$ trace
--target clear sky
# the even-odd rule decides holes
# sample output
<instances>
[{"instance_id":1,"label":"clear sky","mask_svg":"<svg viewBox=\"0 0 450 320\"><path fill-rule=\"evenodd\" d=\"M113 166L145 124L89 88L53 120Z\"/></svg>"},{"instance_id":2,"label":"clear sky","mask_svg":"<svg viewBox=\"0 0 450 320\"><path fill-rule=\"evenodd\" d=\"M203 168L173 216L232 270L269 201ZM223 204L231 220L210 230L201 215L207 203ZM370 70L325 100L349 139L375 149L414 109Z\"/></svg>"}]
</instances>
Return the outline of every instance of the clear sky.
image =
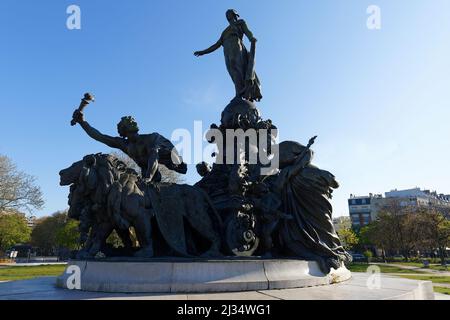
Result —
<instances>
[{"instance_id":1,"label":"clear sky","mask_svg":"<svg viewBox=\"0 0 450 320\"><path fill-rule=\"evenodd\" d=\"M334 197L335 216L348 214L346 199L351 194L381 193L396 188L423 187L450 194L450 88L450 0L350 0L346 1L266 0L215 1L207 0L133 0L70 0L1 0L0 5L0 86L1 94L0 152L12 158L22 170L35 176L44 193L46 205L37 215L46 215L66 207L68 189L59 186L58 171L90 153L109 152L109 148L89 139L79 127L70 127L71 116L84 92L89 91L95 94L97 102L86 109L86 120L105 133L115 134L117 121L124 115L135 115L143 132L158 132L170 138L173 129L184 128L193 131L194 120L203 120L204 130L213 122L219 122L222 109L232 97L234 89L226 71L222 51L196 59L192 53L213 44L227 24L224 14L227 8L236 8L258 39L257 70L262 83L264 99L258 104L264 118L270 118L278 126L282 140L296 140L305 144L312 135L319 135L315 148L317 165L334 173L341 184ZM81 7L82 30L68 30L66 9L72 3ZM366 8L373 4L381 8L381 30L368 30ZM199 178L191 165L186 180L194 184Z\"/></svg>"}]
</instances>

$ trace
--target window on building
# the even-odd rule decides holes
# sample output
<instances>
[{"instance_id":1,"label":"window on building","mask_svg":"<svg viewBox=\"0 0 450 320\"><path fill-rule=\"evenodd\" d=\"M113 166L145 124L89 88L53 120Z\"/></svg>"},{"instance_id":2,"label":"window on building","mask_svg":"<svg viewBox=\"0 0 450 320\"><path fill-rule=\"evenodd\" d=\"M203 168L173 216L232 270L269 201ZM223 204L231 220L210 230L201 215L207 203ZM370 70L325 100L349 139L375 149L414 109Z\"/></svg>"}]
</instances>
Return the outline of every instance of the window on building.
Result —
<instances>
[{"instance_id":1,"label":"window on building","mask_svg":"<svg viewBox=\"0 0 450 320\"><path fill-rule=\"evenodd\" d=\"M360 223L360 219L359 214L355 214L357 215L352 215L351 218L353 224L358 224Z\"/></svg>"}]
</instances>

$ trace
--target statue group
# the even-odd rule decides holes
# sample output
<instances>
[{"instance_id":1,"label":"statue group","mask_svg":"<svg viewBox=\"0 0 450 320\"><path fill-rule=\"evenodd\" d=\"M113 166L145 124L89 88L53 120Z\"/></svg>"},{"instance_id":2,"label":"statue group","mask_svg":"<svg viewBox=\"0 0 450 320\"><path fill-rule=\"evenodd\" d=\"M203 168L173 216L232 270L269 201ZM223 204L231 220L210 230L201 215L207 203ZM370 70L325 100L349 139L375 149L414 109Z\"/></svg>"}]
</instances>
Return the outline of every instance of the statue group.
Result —
<instances>
[{"instance_id":1,"label":"statue group","mask_svg":"<svg viewBox=\"0 0 450 320\"><path fill-rule=\"evenodd\" d=\"M333 190L339 186L333 174L312 165L313 153L311 147L316 137L312 138L306 146L294 141L275 142L277 127L269 120L263 120L254 102L262 99L259 80L255 71L256 38L235 10L227 10L226 15L229 24L217 42L208 49L194 52L197 57L223 47L227 69L235 86L235 95L222 113L220 125L212 124L210 130L223 135L223 142L215 155L216 161L212 166L204 162L197 164L197 170L202 179L194 185L161 182L160 165L181 174L187 173L187 166L170 141L158 133L140 134L138 124L131 116L123 117L117 125L118 137L107 136L95 129L85 120L84 109L94 97L87 93L73 116L72 125L79 124L88 136L112 148L119 149L136 162L140 169L140 174L113 155L101 154L88 155L60 172L60 185L70 186L69 203L69 217L79 220L80 242L82 248L77 254L77 259L95 259L126 255L130 259L151 259L157 257L178 257L227 258L233 256L263 258L289 257L316 261L325 273L351 259L343 248L332 223L332 207L329 201ZM246 141L241 149L235 141L225 141L228 130L255 131L266 143ZM260 154L262 150L266 153L274 152L279 166L263 175L261 169L268 165L259 159L250 162L250 154ZM124 247L113 249L107 243L107 239L115 230ZM252 44L249 52L244 45L244 34ZM218 144L217 138L210 138L208 142ZM234 152L231 159L228 152L231 148Z\"/></svg>"}]
</instances>

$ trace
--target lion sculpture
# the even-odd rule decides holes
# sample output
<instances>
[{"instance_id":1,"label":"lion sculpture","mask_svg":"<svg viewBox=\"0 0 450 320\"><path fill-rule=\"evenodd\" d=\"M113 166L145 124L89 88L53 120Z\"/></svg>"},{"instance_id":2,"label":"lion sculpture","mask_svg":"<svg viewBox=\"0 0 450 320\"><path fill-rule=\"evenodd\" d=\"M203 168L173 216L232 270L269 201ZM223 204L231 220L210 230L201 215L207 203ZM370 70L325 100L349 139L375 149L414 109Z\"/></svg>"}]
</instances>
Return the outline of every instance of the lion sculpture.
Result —
<instances>
[{"instance_id":1,"label":"lion sculpture","mask_svg":"<svg viewBox=\"0 0 450 320\"><path fill-rule=\"evenodd\" d=\"M154 256L175 255L187 257L196 256L216 257L221 256L221 246L222 220L212 205L208 195L201 189L194 186L163 183L145 183L136 172L112 155L96 154L87 156L60 172L60 185L70 186L69 203L69 217L79 220L80 241L83 247L78 253L77 258L95 257L106 248L106 240L115 229L125 248L137 257L149 258ZM134 229L139 247L134 249L130 230Z\"/></svg>"}]
</instances>

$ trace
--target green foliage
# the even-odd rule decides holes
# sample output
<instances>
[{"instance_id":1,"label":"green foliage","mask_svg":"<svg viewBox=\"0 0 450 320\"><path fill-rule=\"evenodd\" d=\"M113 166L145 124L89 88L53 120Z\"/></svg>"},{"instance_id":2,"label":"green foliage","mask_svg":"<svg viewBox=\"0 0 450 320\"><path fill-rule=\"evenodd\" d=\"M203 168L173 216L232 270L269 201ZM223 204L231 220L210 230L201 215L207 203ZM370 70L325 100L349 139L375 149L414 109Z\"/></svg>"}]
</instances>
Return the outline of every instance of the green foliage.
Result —
<instances>
[{"instance_id":1,"label":"green foliage","mask_svg":"<svg viewBox=\"0 0 450 320\"><path fill-rule=\"evenodd\" d=\"M67 215L62 212L57 212L51 216L42 218L37 221L31 235L31 244L41 249L41 254L46 255L50 255L54 254L57 246L56 243L56 235L59 229L63 227L67 220Z\"/></svg>"},{"instance_id":2,"label":"green foliage","mask_svg":"<svg viewBox=\"0 0 450 320\"><path fill-rule=\"evenodd\" d=\"M433 287L434 291L434 292L443 294L450 295L450 288L444 287L435 286Z\"/></svg>"},{"instance_id":3,"label":"green foliage","mask_svg":"<svg viewBox=\"0 0 450 320\"><path fill-rule=\"evenodd\" d=\"M341 241L344 247L347 251L352 250L359 242L358 236L356 234L351 228L343 228L337 232Z\"/></svg>"},{"instance_id":4,"label":"green foliage","mask_svg":"<svg viewBox=\"0 0 450 320\"><path fill-rule=\"evenodd\" d=\"M382 213L379 214L378 219L363 227L360 231L360 244L365 246L369 245L373 245L379 248L390 250L394 250L397 249L396 245L398 242L394 228L394 217L389 214Z\"/></svg>"},{"instance_id":5,"label":"green foliage","mask_svg":"<svg viewBox=\"0 0 450 320\"><path fill-rule=\"evenodd\" d=\"M0 251L3 252L7 250L16 244L22 243L27 243L30 239L30 235L31 231L27 224L25 216L19 213L2 213L0 216Z\"/></svg>"},{"instance_id":6,"label":"green foliage","mask_svg":"<svg viewBox=\"0 0 450 320\"><path fill-rule=\"evenodd\" d=\"M373 255L372 251L368 250L367 250L363 252L363 254L367 260L367 263L370 263L373 256Z\"/></svg>"},{"instance_id":7,"label":"green foliage","mask_svg":"<svg viewBox=\"0 0 450 320\"><path fill-rule=\"evenodd\" d=\"M122 241L118 235L115 230L114 230L108 238L107 238L106 242L111 245L115 248L117 248L124 247L124 246Z\"/></svg>"},{"instance_id":8,"label":"green foliage","mask_svg":"<svg viewBox=\"0 0 450 320\"><path fill-rule=\"evenodd\" d=\"M63 247L72 250L79 250L79 237L80 235L78 230L79 222L72 219L69 219L56 233L56 243L59 247Z\"/></svg>"},{"instance_id":9,"label":"green foliage","mask_svg":"<svg viewBox=\"0 0 450 320\"><path fill-rule=\"evenodd\" d=\"M372 251L368 250L364 251L363 255L369 260L373 257L373 255Z\"/></svg>"},{"instance_id":10,"label":"green foliage","mask_svg":"<svg viewBox=\"0 0 450 320\"><path fill-rule=\"evenodd\" d=\"M31 242L33 246L39 247L44 255L50 255L55 254L58 248L62 247L74 250L78 248L78 241L79 235L78 226L78 222L69 219L66 212L57 212L51 216L43 218L37 221L36 225L31 234Z\"/></svg>"},{"instance_id":11,"label":"green foliage","mask_svg":"<svg viewBox=\"0 0 450 320\"><path fill-rule=\"evenodd\" d=\"M359 243L362 245L372 245L374 244L372 239L372 233L374 230L376 222L373 222L363 227L359 230Z\"/></svg>"},{"instance_id":12,"label":"green foliage","mask_svg":"<svg viewBox=\"0 0 450 320\"><path fill-rule=\"evenodd\" d=\"M426 247L431 248L438 249L440 257L441 264L445 264L445 252L446 248L450 246L450 212L446 211L438 210L425 210L418 214L418 219L420 219L420 225L422 237L419 239L421 247Z\"/></svg>"},{"instance_id":13,"label":"green foliage","mask_svg":"<svg viewBox=\"0 0 450 320\"><path fill-rule=\"evenodd\" d=\"M120 248L125 246L115 230L113 230L113 231L106 241L107 243L111 245L115 248ZM134 247L139 247L139 242L138 242L135 229L132 226L129 230L130 234L129 234L131 242Z\"/></svg>"},{"instance_id":14,"label":"green foliage","mask_svg":"<svg viewBox=\"0 0 450 320\"><path fill-rule=\"evenodd\" d=\"M415 208L400 206L397 202L393 202L381 209L376 220L361 229L359 236L361 245L372 245L384 251L400 253L407 260L411 257L411 253L424 252L428 252L436 250L440 252L441 264L445 258L445 248L450 246L450 213L434 208Z\"/></svg>"}]
</instances>

